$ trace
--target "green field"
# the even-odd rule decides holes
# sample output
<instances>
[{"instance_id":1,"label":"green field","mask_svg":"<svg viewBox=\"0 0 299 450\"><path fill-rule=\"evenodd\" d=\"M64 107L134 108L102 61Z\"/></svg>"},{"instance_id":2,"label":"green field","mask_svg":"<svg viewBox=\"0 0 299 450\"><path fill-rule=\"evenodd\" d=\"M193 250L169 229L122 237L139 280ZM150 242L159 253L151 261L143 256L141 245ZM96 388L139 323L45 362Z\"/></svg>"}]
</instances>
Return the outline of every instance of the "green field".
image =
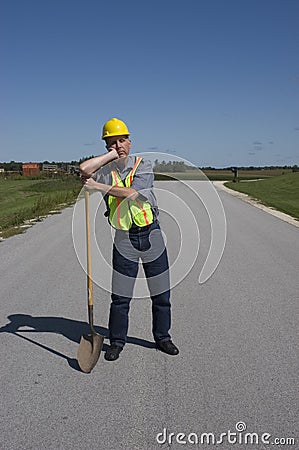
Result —
<instances>
[{"instance_id":1,"label":"green field","mask_svg":"<svg viewBox=\"0 0 299 450\"><path fill-rule=\"evenodd\" d=\"M225 183L225 186L243 193L245 193L267 205L292 216L297 219L299 219L299 172L295 172L273 177L259 181L243 182L237 183L231 182Z\"/></svg>"},{"instance_id":2,"label":"green field","mask_svg":"<svg viewBox=\"0 0 299 450\"><path fill-rule=\"evenodd\" d=\"M74 202L82 187L79 177L71 175L52 175L49 177L37 177L33 178L29 177L16 176L6 177L1 175L0 180L0 237L5 238L23 231L24 228L19 227L27 221L34 218L38 220L49 213L53 209L57 211L66 206Z\"/></svg>"},{"instance_id":3,"label":"green field","mask_svg":"<svg viewBox=\"0 0 299 450\"><path fill-rule=\"evenodd\" d=\"M205 175L211 181L221 180L219 181L226 181L233 180L234 176L231 170L217 169L206 169L202 170L197 169L193 170L187 170L183 172L173 172L155 173L155 180L169 180L173 179L182 180L196 180L205 179ZM239 170L238 175L238 180L249 180L263 178L268 178L285 174L293 172L291 169L276 168L270 169L266 169L260 168L262 169L244 170Z\"/></svg>"}]
</instances>

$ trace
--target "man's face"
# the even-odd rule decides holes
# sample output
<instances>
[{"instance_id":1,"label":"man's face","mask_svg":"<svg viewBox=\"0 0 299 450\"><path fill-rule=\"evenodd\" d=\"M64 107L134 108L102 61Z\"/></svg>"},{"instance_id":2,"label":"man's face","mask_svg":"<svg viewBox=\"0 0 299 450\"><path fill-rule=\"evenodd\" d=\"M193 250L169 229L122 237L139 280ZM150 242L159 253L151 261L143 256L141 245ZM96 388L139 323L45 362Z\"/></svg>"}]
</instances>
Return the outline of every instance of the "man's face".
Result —
<instances>
[{"instance_id":1,"label":"man's face","mask_svg":"<svg viewBox=\"0 0 299 450\"><path fill-rule=\"evenodd\" d=\"M123 158L128 156L130 151L131 146L131 142L127 135L123 135L119 136L115 136L106 138L106 147L109 152L113 149L117 151L119 158Z\"/></svg>"}]
</instances>

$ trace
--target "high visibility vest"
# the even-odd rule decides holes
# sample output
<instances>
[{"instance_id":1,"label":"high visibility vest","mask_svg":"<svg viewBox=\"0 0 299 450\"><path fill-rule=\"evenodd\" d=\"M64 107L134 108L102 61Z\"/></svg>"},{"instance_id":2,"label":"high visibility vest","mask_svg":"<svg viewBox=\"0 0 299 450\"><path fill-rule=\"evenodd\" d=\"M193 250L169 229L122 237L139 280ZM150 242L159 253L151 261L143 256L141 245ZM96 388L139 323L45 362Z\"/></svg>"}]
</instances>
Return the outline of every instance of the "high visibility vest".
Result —
<instances>
[{"instance_id":1,"label":"high visibility vest","mask_svg":"<svg viewBox=\"0 0 299 450\"><path fill-rule=\"evenodd\" d=\"M110 225L116 229L128 230L132 227L133 223L139 227L143 227L153 223L153 214L151 206L148 202L142 201L137 198L136 200L132 200L125 198L120 198L108 195L108 206L109 214L108 218ZM137 169L143 158L137 156L134 166L125 179L125 182L122 181L118 171L114 170L111 171L112 179L112 186L125 187L130 187Z\"/></svg>"}]
</instances>

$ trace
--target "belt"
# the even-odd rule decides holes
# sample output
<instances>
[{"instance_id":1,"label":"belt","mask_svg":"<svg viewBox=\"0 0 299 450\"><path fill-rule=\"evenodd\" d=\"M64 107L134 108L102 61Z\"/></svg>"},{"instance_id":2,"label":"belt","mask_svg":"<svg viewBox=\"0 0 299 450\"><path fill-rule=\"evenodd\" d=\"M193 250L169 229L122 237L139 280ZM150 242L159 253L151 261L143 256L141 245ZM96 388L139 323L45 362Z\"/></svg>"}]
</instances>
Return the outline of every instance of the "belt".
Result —
<instances>
[{"instance_id":1,"label":"belt","mask_svg":"<svg viewBox=\"0 0 299 450\"><path fill-rule=\"evenodd\" d=\"M152 223L152 224L141 227L139 227L134 224L132 226L129 230L129 233L136 233L146 231L150 229L151 227L155 222Z\"/></svg>"}]
</instances>

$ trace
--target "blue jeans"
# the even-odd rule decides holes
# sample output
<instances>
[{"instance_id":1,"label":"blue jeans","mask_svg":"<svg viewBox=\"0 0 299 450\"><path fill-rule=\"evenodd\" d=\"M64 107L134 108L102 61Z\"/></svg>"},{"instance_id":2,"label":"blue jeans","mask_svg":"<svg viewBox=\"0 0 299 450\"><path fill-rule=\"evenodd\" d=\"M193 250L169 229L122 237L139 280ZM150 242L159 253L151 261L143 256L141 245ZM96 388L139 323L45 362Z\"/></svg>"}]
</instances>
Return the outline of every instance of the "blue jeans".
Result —
<instances>
[{"instance_id":1,"label":"blue jeans","mask_svg":"<svg viewBox=\"0 0 299 450\"><path fill-rule=\"evenodd\" d=\"M141 259L152 301L152 330L155 341L160 342L170 340L169 330L171 325L171 313L169 275L169 268L167 252L159 225L156 220L154 223L143 229L131 230L128 232L117 230L115 236L113 248L113 269L111 302L109 322L110 342L121 346L125 345L128 329L128 318L129 310L139 266L139 260Z\"/></svg>"}]
</instances>

